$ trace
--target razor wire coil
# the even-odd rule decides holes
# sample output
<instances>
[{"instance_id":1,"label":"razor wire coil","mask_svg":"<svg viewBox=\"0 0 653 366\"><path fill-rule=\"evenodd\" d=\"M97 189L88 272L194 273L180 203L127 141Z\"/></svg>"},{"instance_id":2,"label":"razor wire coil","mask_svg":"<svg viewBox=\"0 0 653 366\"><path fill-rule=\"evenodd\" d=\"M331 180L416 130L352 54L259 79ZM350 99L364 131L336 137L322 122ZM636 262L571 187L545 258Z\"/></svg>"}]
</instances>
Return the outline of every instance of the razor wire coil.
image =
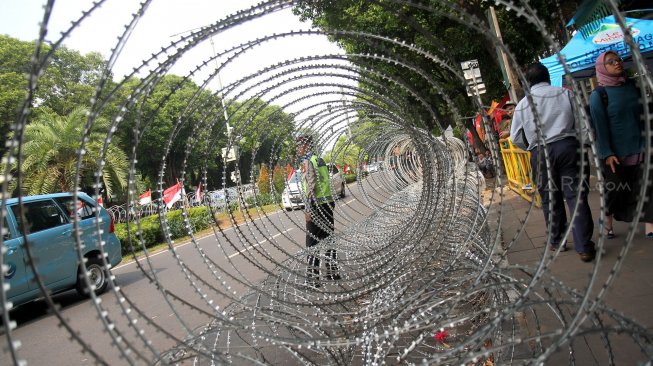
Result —
<instances>
[{"instance_id":1,"label":"razor wire coil","mask_svg":"<svg viewBox=\"0 0 653 366\"><path fill-rule=\"evenodd\" d=\"M269 0L177 36L131 69L122 81L112 83L112 70L154 1L143 1L116 41L89 104L76 164L75 186L79 186L92 128L122 92L129 91L128 97L119 102L102 143L102 159L129 117L134 120L129 166L127 203L108 208L115 221L126 224L128 246L139 275L148 279L151 293L171 315L165 322L148 315L149 306L122 285L120 276L110 275L109 295L89 294L103 332L111 338L111 352L83 338L58 307L38 272L39 264L26 239L27 262L48 305L73 342L99 364L361 364L543 364L563 347L569 347L569 363L575 363L575 345L595 336L604 344L603 354L592 356L613 363L620 351L613 346L614 337L625 335L648 363L653 358L652 331L603 303L631 245L633 231L598 293L584 292L557 279L551 268L557 255L545 256L534 266L509 263L508 253L535 212L532 205L514 238L503 238L503 202L500 189L487 194L486 181L470 160L468 143L445 134L427 94L399 76L386 72L380 65L392 65L423 81L445 101L454 120L463 119L455 99L424 65L437 68L462 84L465 76L447 57L385 35L345 30L286 30L215 49L157 95L166 78L191 52L224 33L298 6L300 1ZM383 161L387 170L364 176L359 170L356 183L347 183L335 205L335 233L314 247L304 247L304 217L298 211L271 213L262 209L264 199L254 182L260 174L254 160L272 168L280 162L298 168L301 159L286 148L302 130L312 132L321 153L331 144L331 158L353 153L358 166L368 161ZM209 163L222 164L221 180L199 200L194 191L172 209L180 211L181 227L170 220L161 197L153 207L138 206L136 179L137 150L148 130L156 128L156 114L192 83L198 86L177 114L159 151L146 152L162 156L155 192L162 197L170 170L183 185L190 170L198 171L203 188L209 184ZM54 52L106 1L97 1L47 48L45 36L54 1L48 2L30 66L28 93L4 156L3 202L11 196L9 182L15 178L21 189L22 171L9 168L22 160L23 133L29 122L40 80ZM310 54L270 63L224 85L219 78L259 48L276 42L320 36L366 41L387 53ZM514 54L477 19L451 0L436 4L393 0L381 2L406 7L395 14L413 32L437 43L406 10L440 14L467 27L508 53L509 62L517 67ZM0 359L22 365L24 356L8 297L8 281L0 276L3 326L7 347ZM145 243L145 218L157 215L176 275L174 281L159 268ZM319 287L310 284L306 257L318 258L325 264L334 259L329 250L335 250L341 278L337 281L322 280ZM542 33L553 53L561 49L529 4L498 1L496 5L516 12ZM206 208L212 230L208 235L194 229L189 206ZM246 160L240 155L232 165L225 153L215 158L216 144L226 152L243 148L249 135L255 141ZM78 231L73 237L85 284L92 284ZM642 86L653 86L639 51L633 55ZM177 166L171 166L166 159L181 141L184 154ZM101 194L103 159L94 175L95 196ZM185 233L191 252L177 245L172 231ZM191 155L200 153L206 160L201 167L190 166ZM95 235L102 241L100 213L95 211ZM143 101L157 97L157 109L148 111ZM576 106L582 106L581 87L574 85ZM279 129L287 115L291 118L294 130ZM523 326L529 320L536 330L525 336ZM265 124L253 122L274 107ZM598 263L591 273L590 284L598 282ZM111 267L100 245L103 269ZM493 143L489 151L496 159L501 153ZM481 98L473 97L471 102L482 111ZM228 174L233 172L236 185L229 187ZM74 217L74 229L80 230L79 218ZM0 219L8 217L3 203ZM643 104L650 103L650 95L643 95ZM272 204L283 204L273 194ZM443 135L436 138L429 127ZM334 197L339 187L331 185ZM226 222L216 218L224 213Z\"/></svg>"}]
</instances>

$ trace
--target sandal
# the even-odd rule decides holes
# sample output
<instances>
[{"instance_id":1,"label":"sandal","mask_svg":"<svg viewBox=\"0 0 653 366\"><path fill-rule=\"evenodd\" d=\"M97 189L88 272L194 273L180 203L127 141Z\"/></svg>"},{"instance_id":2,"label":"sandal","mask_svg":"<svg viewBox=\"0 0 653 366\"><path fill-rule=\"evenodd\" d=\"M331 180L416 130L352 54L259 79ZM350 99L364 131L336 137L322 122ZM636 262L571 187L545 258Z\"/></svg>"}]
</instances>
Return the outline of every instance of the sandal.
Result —
<instances>
[{"instance_id":1,"label":"sandal","mask_svg":"<svg viewBox=\"0 0 653 366\"><path fill-rule=\"evenodd\" d=\"M615 237L615 236L614 232L612 228L608 229L606 228L607 235L607 239L614 239ZM653 238L653 233L649 233L652 235Z\"/></svg>"},{"instance_id":2,"label":"sandal","mask_svg":"<svg viewBox=\"0 0 653 366\"><path fill-rule=\"evenodd\" d=\"M653 232L649 232L648 234L647 232L646 238L653 239Z\"/></svg>"}]
</instances>

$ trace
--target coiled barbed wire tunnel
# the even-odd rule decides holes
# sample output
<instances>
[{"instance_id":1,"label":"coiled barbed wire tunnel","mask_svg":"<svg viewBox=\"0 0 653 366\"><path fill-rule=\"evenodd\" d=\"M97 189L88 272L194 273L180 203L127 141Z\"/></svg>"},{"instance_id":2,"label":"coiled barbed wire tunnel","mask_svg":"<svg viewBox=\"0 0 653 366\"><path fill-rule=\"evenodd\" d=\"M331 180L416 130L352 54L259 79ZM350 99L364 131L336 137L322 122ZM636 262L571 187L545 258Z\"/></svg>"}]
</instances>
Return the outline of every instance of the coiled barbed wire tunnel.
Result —
<instances>
[{"instance_id":1,"label":"coiled barbed wire tunnel","mask_svg":"<svg viewBox=\"0 0 653 366\"><path fill-rule=\"evenodd\" d=\"M247 28L299 5L297 1L269 1L248 7L199 28L174 36L169 44L152 45L153 53L120 81L113 82L112 70L155 1L143 1L123 29L107 60L104 74L98 76L78 152L76 171L81 171L90 135L108 108L112 108L109 127L104 130L103 155L117 136L129 136L128 208L138 202L137 162L146 156L161 156L155 192L160 198L170 176L189 187L199 184L187 180L192 175L210 190L224 190L226 204L218 208L210 193L199 204L210 219L211 232L196 230L188 204L177 207L184 225L176 227L162 207L156 211L167 249L161 257L145 247L146 220L140 215L127 216L125 263L133 260L130 271L113 269L108 292L101 296L90 293L92 310L81 323L54 303L50 291L42 293L66 341L92 362L103 364L478 364L540 364L560 360L574 365L579 344L599 343L590 362L610 365L628 352L649 365L653 356L652 331L605 305L603 299L632 243L631 235L599 292L589 291L598 281L600 254L583 286L572 287L556 279L550 270L559 253L545 253L534 265L510 264L507 255L529 221L542 216L530 205L513 237L502 237L505 208L501 189L484 191L486 183L470 160L466 142L443 133L442 115L415 82L389 72L382 65L401 67L446 102L446 113L459 122L463 117L451 92L431 75L434 67L464 85L463 73L445 52L436 55L405 40L341 29L323 31L294 29L250 37L236 44L224 44L221 35ZM335 204L336 233L314 247L305 248L303 211L263 210L270 199L278 207L272 173L268 181L273 194L266 196L256 184L262 173L260 165L299 167L294 137L308 133L315 138L317 152L337 164L346 156L353 156L358 165L404 157L396 168L367 175L357 168L355 181L347 183ZM107 1L97 1L47 48L45 37L54 2L47 3L28 78L29 92L9 143L5 167L21 160L22 135L30 117L40 79L53 52ZM270 62L223 86L220 78L261 48L326 36L371 44L385 53L310 53ZM510 50L475 16L464 11L456 2L429 3L387 0L366 2L381 7L389 4L426 13L437 13L466 26L473 37L481 37L505 50L514 69L520 70ZM14 323L5 285L1 290L5 345L1 358L19 365L36 351ZM342 279L323 282L319 289L305 286L307 255L324 256L326 248L336 248ZM561 50L528 4L498 1L495 6L513 9L547 40L550 50ZM417 33L436 45L438 41L402 10L394 14L409 34ZM197 59L196 49L210 45L212 50L175 79L167 78L179 64ZM23 179L21 170L5 169L2 198L10 197L10 181ZM634 65L644 86L652 86L640 53L634 52ZM184 104L166 111L167 127L155 115L183 94ZM147 131L164 128L165 140L148 142ZM101 193L103 169L94 172L95 195ZM189 239L181 244L172 239L174 230L182 230ZM578 106L583 105L581 86L572 83ZM144 277L148 282L136 292L129 285ZM484 108L478 95L470 100L480 111ZM179 160L168 159L175 150L184 152ZM489 148L495 159L498 155L496 140ZM528 321L533 332L526 336L522 328ZM218 166L219 182L208 172ZM28 256L28 265L38 269L38 263ZM223 221L216 218L219 210L227 212ZM587 115L579 108L579 118L587 121ZM147 100L157 101L153 111ZM82 184L77 173L74 186ZM235 195L225 193L233 185Z\"/></svg>"}]
</instances>

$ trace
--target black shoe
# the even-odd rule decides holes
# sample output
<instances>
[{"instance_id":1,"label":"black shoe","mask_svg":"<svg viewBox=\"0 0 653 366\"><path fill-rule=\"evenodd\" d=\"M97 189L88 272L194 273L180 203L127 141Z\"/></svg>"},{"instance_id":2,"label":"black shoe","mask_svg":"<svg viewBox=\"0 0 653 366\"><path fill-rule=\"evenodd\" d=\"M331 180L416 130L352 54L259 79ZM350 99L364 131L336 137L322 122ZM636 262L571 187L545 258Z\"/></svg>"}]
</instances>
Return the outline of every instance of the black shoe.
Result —
<instances>
[{"instance_id":1,"label":"black shoe","mask_svg":"<svg viewBox=\"0 0 653 366\"><path fill-rule=\"evenodd\" d=\"M337 281L341 280L341 276L337 273L333 274L329 274L325 276L327 280Z\"/></svg>"},{"instance_id":2,"label":"black shoe","mask_svg":"<svg viewBox=\"0 0 653 366\"><path fill-rule=\"evenodd\" d=\"M593 251L591 252L585 252L578 254L580 255L580 259L584 262L590 262L594 260L595 256L595 252Z\"/></svg>"},{"instance_id":3,"label":"black shoe","mask_svg":"<svg viewBox=\"0 0 653 366\"><path fill-rule=\"evenodd\" d=\"M558 248L558 246L555 246L551 245L550 247L550 251L554 251L555 252ZM560 251L563 252L567 251L567 247L565 243L561 248Z\"/></svg>"}]
</instances>

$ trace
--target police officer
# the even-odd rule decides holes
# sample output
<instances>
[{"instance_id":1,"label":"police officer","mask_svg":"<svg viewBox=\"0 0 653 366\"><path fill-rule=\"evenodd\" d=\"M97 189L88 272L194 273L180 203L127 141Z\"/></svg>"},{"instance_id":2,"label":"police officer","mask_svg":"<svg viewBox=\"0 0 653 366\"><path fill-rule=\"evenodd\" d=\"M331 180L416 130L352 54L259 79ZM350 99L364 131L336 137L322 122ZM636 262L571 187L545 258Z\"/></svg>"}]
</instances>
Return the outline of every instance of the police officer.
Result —
<instances>
[{"instance_id":1,"label":"police officer","mask_svg":"<svg viewBox=\"0 0 653 366\"><path fill-rule=\"evenodd\" d=\"M313 138L309 135L302 135L296 138L298 154L301 160L302 180L302 186L305 199L306 243L307 248L314 246L334 233L334 220L333 211L335 204L331 192L328 167L324 160L316 155L313 150ZM320 265L320 260L317 253L308 256L307 284L312 287L319 287ZM336 261L336 249L327 249L326 254L326 280L340 280Z\"/></svg>"}]
</instances>

